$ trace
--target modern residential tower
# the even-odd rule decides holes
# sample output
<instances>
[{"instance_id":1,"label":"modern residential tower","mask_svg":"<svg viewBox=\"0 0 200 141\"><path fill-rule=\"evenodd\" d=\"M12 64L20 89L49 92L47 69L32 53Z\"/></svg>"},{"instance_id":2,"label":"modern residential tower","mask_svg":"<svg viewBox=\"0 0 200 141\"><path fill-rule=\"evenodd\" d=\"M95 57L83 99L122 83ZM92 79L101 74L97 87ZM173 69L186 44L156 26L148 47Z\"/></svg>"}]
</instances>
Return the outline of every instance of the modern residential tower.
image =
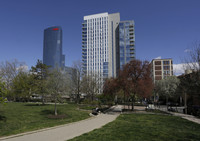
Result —
<instances>
[{"instance_id":1,"label":"modern residential tower","mask_svg":"<svg viewBox=\"0 0 200 141\"><path fill-rule=\"evenodd\" d=\"M120 68L121 70L124 64L125 66L125 64L130 62L131 60L135 59L135 42L134 25L134 21L121 21L119 24L119 56Z\"/></svg>"},{"instance_id":2,"label":"modern residential tower","mask_svg":"<svg viewBox=\"0 0 200 141\"><path fill-rule=\"evenodd\" d=\"M86 16L84 16L84 20L82 28L82 51L83 71L89 74L93 74L98 75L98 76L101 80L102 83L104 79L105 78L112 77L116 77L117 69L117 60L116 62L117 55L118 41L117 43L116 37L118 34L118 25L120 20L120 16L119 13L110 14L106 13L103 13L99 14L92 15Z\"/></svg>"},{"instance_id":3,"label":"modern residential tower","mask_svg":"<svg viewBox=\"0 0 200 141\"><path fill-rule=\"evenodd\" d=\"M83 71L88 75L93 74L97 75L100 80L99 82L102 87L103 83L106 78L117 77L119 71L121 66L129 62L130 60L135 58L135 46L134 21L124 21L120 22L120 14L118 13L108 14L107 12L105 13L96 14L94 15L84 16L84 21L82 24L82 53Z\"/></svg>"},{"instance_id":4,"label":"modern residential tower","mask_svg":"<svg viewBox=\"0 0 200 141\"><path fill-rule=\"evenodd\" d=\"M65 55L62 54L62 30L60 26L53 26L55 27L51 27L44 30L44 39L43 56L43 63L49 66L51 66L51 68L57 68L55 67L62 68L65 66Z\"/></svg>"}]
</instances>

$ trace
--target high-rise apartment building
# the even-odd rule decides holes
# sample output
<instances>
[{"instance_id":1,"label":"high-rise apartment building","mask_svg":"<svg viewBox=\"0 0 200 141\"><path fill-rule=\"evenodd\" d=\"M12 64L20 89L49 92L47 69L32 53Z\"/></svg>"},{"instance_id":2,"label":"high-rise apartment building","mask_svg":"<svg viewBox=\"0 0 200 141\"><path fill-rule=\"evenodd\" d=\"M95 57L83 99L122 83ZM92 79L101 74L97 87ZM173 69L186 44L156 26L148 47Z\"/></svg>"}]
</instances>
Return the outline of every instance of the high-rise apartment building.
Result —
<instances>
[{"instance_id":1,"label":"high-rise apartment building","mask_svg":"<svg viewBox=\"0 0 200 141\"><path fill-rule=\"evenodd\" d=\"M121 21L119 24L119 56L120 68L121 70L124 64L125 66L125 64L130 62L131 60L135 59L135 42L134 25L134 21L132 20L130 21Z\"/></svg>"},{"instance_id":2,"label":"high-rise apartment building","mask_svg":"<svg viewBox=\"0 0 200 141\"><path fill-rule=\"evenodd\" d=\"M117 69L117 60L116 62L118 43L116 37L118 34L118 25L120 21L120 17L119 13L110 14L106 13L103 13L99 14L92 15L86 16L84 16L84 21L82 24L82 51L83 71L89 74L94 74L98 76L101 80L102 83L104 79L105 78L112 77L116 77Z\"/></svg>"},{"instance_id":3,"label":"high-rise apartment building","mask_svg":"<svg viewBox=\"0 0 200 141\"><path fill-rule=\"evenodd\" d=\"M83 70L87 75L92 74L98 76L100 85L102 85L105 79L105 78L116 77L121 66L127 63L131 60L135 58L135 42L134 25L134 21L124 21L120 22L120 13L107 14L109 13L101 13L87 16L84 16L84 21L82 24L82 54Z\"/></svg>"},{"instance_id":4,"label":"high-rise apartment building","mask_svg":"<svg viewBox=\"0 0 200 141\"><path fill-rule=\"evenodd\" d=\"M155 84L156 79L157 80L161 80L169 76L172 76L173 74L173 63L172 59L153 59L151 63L152 69L152 77Z\"/></svg>"},{"instance_id":5,"label":"high-rise apartment building","mask_svg":"<svg viewBox=\"0 0 200 141\"><path fill-rule=\"evenodd\" d=\"M62 54L62 30L60 26L53 26L55 27L50 27L44 30L44 38L43 55L43 63L49 66L51 66L51 68L57 68L55 67L62 68L65 66L65 55Z\"/></svg>"}]
</instances>

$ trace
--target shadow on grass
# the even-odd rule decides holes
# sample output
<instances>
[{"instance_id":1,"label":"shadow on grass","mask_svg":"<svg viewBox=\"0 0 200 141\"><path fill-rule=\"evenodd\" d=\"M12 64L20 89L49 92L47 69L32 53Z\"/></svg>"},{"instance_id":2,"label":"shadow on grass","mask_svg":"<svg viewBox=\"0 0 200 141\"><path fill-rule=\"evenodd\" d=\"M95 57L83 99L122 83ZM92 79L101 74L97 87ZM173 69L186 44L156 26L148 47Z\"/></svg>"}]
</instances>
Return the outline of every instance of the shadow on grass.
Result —
<instances>
[{"instance_id":1,"label":"shadow on grass","mask_svg":"<svg viewBox=\"0 0 200 141\"><path fill-rule=\"evenodd\" d=\"M32 103L34 104L31 103L29 104L25 104L25 106L48 106L48 104L36 104Z\"/></svg>"},{"instance_id":2,"label":"shadow on grass","mask_svg":"<svg viewBox=\"0 0 200 141\"><path fill-rule=\"evenodd\" d=\"M54 110L42 110L41 113L41 115L54 115Z\"/></svg>"},{"instance_id":3,"label":"shadow on grass","mask_svg":"<svg viewBox=\"0 0 200 141\"><path fill-rule=\"evenodd\" d=\"M54 110L43 110L42 112L41 110L41 115L43 115L50 119L62 119L67 118L69 117L65 114L61 114L61 112L59 111L57 111L58 115L55 115Z\"/></svg>"},{"instance_id":4,"label":"shadow on grass","mask_svg":"<svg viewBox=\"0 0 200 141\"><path fill-rule=\"evenodd\" d=\"M4 116L0 115L0 121L2 121L6 122L7 118Z\"/></svg>"}]
</instances>

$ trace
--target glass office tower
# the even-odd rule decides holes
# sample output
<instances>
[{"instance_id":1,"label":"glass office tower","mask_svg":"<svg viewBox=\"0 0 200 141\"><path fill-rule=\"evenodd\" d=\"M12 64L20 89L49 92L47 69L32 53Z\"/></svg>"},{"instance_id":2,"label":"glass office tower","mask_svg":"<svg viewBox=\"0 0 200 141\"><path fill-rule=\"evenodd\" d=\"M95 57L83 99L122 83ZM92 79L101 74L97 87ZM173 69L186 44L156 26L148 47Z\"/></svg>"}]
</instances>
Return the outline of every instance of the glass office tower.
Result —
<instances>
[{"instance_id":1,"label":"glass office tower","mask_svg":"<svg viewBox=\"0 0 200 141\"><path fill-rule=\"evenodd\" d=\"M132 21L121 21L119 24L119 53L120 65L120 69L122 69L123 65L124 65L130 61L135 58L135 40L134 25L134 21L130 20Z\"/></svg>"},{"instance_id":2,"label":"glass office tower","mask_svg":"<svg viewBox=\"0 0 200 141\"><path fill-rule=\"evenodd\" d=\"M51 27L44 30L44 39L43 56L43 63L49 66L51 66L51 68L64 68L65 64L65 55L62 54L62 30L60 26L53 26L55 27Z\"/></svg>"}]
</instances>

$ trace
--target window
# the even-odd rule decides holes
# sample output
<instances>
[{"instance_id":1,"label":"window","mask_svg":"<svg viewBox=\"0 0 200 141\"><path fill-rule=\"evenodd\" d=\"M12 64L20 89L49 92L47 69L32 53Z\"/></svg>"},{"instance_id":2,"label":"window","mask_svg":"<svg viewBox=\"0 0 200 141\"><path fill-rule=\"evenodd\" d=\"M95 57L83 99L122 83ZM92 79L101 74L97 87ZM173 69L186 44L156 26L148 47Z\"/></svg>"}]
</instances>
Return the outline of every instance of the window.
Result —
<instances>
[{"instance_id":1,"label":"window","mask_svg":"<svg viewBox=\"0 0 200 141\"><path fill-rule=\"evenodd\" d=\"M170 68L170 66L163 66L164 71L165 70L169 70Z\"/></svg>"},{"instance_id":2,"label":"window","mask_svg":"<svg viewBox=\"0 0 200 141\"><path fill-rule=\"evenodd\" d=\"M168 65L169 63L169 61L163 61L164 66L165 65Z\"/></svg>"}]
</instances>

